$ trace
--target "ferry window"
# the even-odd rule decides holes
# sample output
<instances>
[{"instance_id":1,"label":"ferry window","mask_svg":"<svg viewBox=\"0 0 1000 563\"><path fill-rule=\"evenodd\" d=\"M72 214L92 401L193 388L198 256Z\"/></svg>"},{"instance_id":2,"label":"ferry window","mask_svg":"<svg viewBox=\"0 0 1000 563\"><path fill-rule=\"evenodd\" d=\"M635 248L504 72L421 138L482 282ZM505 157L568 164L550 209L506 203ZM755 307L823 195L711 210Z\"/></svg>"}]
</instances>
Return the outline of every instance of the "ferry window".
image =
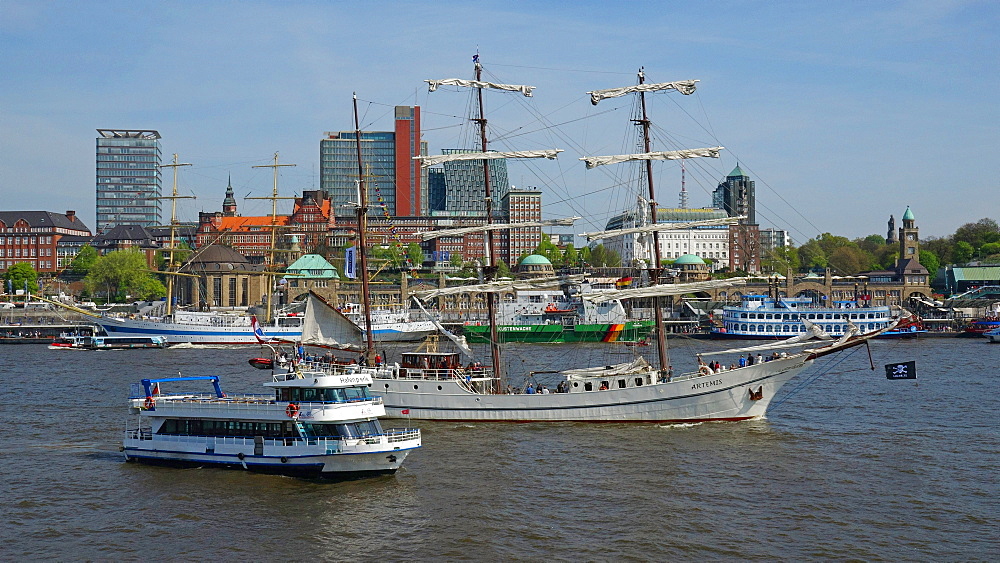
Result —
<instances>
[{"instance_id":1,"label":"ferry window","mask_svg":"<svg viewBox=\"0 0 1000 563\"><path fill-rule=\"evenodd\" d=\"M641 377L637 377L636 379L635 377L635 385L636 387L644 385L643 384L643 380Z\"/></svg>"},{"instance_id":2,"label":"ferry window","mask_svg":"<svg viewBox=\"0 0 1000 563\"><path fill-rule=\"evenodd\" d=\"M283 402L290 401L290 390L286 388L279 388L277 391L277 402Z\"/></svg>"},{"instance_id":3,"label":"ferry window","mask_svg":"<svg viewBox=\"0 0 1000 563\"><path fill-rule=\"evenodd\" d=\"M623 389L627 387L627 384L625 379L621 379L617 381L618 385L619 388L623 388Z\"/></svg>"},{"instance_id":4,"label":"ferry window","mask_svg":"<svg viewBox=\"0 0 1000 563\"><path fill-rule=\"evenodd\" d=\"M344 392L348 401L355 400L361 400L367 398L366 387L351 387L343 389Z\"/></svg>"},{"instance_id":5,"label":"ferry window","mask_svg":"<svg viewBox=\"0 0 1000 563\"><path fill-rule=\"evenodd\" d=\"M592 391L593 389L593 384L590 382L586 382L584 385L585 391Z\"/></svg>"},{"instance_id":6,"label":"ferry window","mask_svg":"<svg viewBox=\"0 0 1000 563\"><path fill-rule=\"evenodd\" d=\"M346 396L343 389L337 388L335 389L326 389L324 395L324 400L331 402L343 402L347 400ZM385 385L388 387L388 384Z\"/></svg>"},{"instance_id":7,"label":"ferry window","mask_svg":"<svg viewBox=\"0 0 1000 563\"><path fill-rule=\"evenodd\" d=\"M306 388L308 389L301 389L301 400L308 402L314 402L323 400L322 393L323 395L323 390L312 389Z\"/></svg>"},{"instance_id":8,"label":"ferry window","mask_svg":"<svg viewBox=\"0 0 1000 563\"><path fill-rule=\"evenodd\" d=\"M772 332L773 330L773 326L771 325L767 325L766 327L766 331L768 332Z\"/></svg>"},{"instance_id":9,"label":"ferry window","mask_svg":"<svg viewBox=\"0 0 1000 563\"><path fill-rule=\"evenodd\" d=\"M741 330L745 331L748 330L747 327L749 325L743 324L741 324Z\"/></svg>"},{"instance_id":10,"label":"ferry window","mask_svg":"<svg viewBox=\"0 0 1000 563\"><path fill-rule=\"evenodd\" d=\"M747 318L747 314L745 313L741 313L740 316L740 318Z\"/></svg>"},{"instance_id":11,"label":"ferry window","mask_svg":"<svg viewBox=\"0 0 1000 563\"><path fill-rule=\"evenodd\" d=\"M831 319L833 318L833 314L831 313L827 313L826 315L826 319Z\"/></svg>"},{"instance_id":12,"label":"ferry window","mask_svg":"<svg viewBox=\"0 0 1000 563\"><path fill-rule=\"evenodd\" d=\"M809 313L807 317L809 319L815 319L815 314L811 313Z\"/></svg>"},{"instance_id":13,"label":"ferry window","mask_svg":"<svg viewBox=\"0 0 1000 563\"><path fill-rule=\"evenodd\" d=\"M790 327L786 325L782 327L782 332L788 332L790 331Z\"/></svg>"},{"instance_id":14,"label":"ferry window","mask_svg":"<svg viewBox=\"0 0 1000 563\"><path fill-rule=\"evenodd\" d=\"M767 313L764 318L769 320L773 318L771 313Z\"/></svg>"}]
</instances>

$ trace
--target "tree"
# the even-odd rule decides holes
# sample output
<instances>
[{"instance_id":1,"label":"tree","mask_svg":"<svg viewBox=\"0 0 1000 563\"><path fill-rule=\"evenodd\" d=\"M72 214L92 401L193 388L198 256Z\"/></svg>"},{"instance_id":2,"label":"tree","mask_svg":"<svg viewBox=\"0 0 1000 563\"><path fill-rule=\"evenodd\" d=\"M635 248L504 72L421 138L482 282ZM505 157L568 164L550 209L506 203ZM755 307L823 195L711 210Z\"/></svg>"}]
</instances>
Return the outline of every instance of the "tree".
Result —
<instances>
[{"instance_id":1,"label":"tree","mask_svg":"<svg viewBox=\"0 0 1000 563\"><path fill-rule=\"evenodd\" d=\"M39 289L38 281L38 273L29 263L23 262L19 262L10 267L4 275L5 284L12 293L18 290L26 290L31 293L37 293Z\"/></svg>"},{"instance_id":2,"label":"tree","mask_svg":"<svg viewBox=\"0 0 1000 563\"><path fill-rule=\"evenodd\" d=\"M599 244L590 251L590 258L587 262L596 267L617 267L621 265L621 260L620 255L616 252L605 248L603 244Z\"/></svg>"},{"instance_id":3,"label":"tree","mask_svg":"<svg viewBox=\"0 0 1000 563\"><path fill-rule=\"evenodd\" d=\"M789 269L794 270L798 270L800 266L799 261L798 250L792 247L777 247L766 253L762 258L762 267L765 272L775 272L784 275Z\"/></svg>"},{"instance_id":4,"label":"tree","mask_svg":"<svg viewBox=\"0 0 1000 563\"><path fill-rule=\"evenodd\" d=\"M954 243L948 238L932 237L921 241L921 248L933 252L938 258L941 264L949 264L954 263L953 256L953 251Z\"/></svg>"},{"instance_id":5,"label":"tree","mask_svg":"<svg viewBox=\"0 0 1000 563\"><path fill-rule=\"evenodd\" d=\"M109 300L123 301L129 296L141 299L153 299L165 296L166 290L162 283L153 276L147 264L143 253L134 249L125 249L111 252L98 258L91 268L84 281L88 290L92 292L103 290Z\"/></svg>"},{"instance_id":6,"label":"tree","mask_svg":"<svg viewBox=\"0 0 1000 563\"><path fill-rule=\"evenodd\" d=\"M973 223L968 223L958 228L952 238L955 243L962 242L966 242L976 249L980 248L985 243L1000 241L1000 227L994 219L985 218Z\"/></svg>"},{"instance_id":7,"label":"tree","mask_svg":"<svg viewBox=\"0 0 1000 563\"><path fill-rule=\"evenodd\" d=\"M828 266L827 256L817 239L812 239L807 242L798 248L799 263L801 269L806 270L817 268L824 268Z\"/></svg>"},{"instance_id":8,"label":"tree","mask_svg":"<svg viewBox=\"0 0 1000 563\"><path fill-rule=\"evenodd\" d=\"M933 252L926 250L920 250L919 255L919 261L928 271L932 279L940 267L940 262L937 256Z\"/></svg>"},{"instance_id":9,"label":"tree","mask_svg":"<svg viewBox=\"0 0 1000 563\"><path fill-rule=\"evenodd\" d=\"M413 268L418 268L423 264L424 258L423 252L419 244L415 243L410 243L407 247L406 253L409 261Z\"/></svg>"},{"instance_id":10,"label":"tree","mask_svg":"<svg viewBox=\"0 0 1000 563\"><path fill-rule=\"evenodd\" d=\"M984 260L993 261L997 255L1000 255L1000 242L989 242L982 245L979 250L979 257Z\"/></svg>"},{"instance_id":11,"label":"tree","mask_svg":"<svg viewBox=\"0 0 1000 563\"><path fill-rule=\"evenodd\" d=\"M847 275L854 275L862 271L870 270L872 260L871 256L853 245L842 246L834 250L828 259L830 263L840 274Z\"/></svg>"},{"instance_id":12,"label":"tree","mask_svg":"<svg viewBox=\"0 0 1000 563\"><path fill-rule=\"evenodd\" d=\"M546 258L552 263L553 267L557 269L563 265L563 254L556 245L544 237L543 239L535 250L534 254L540 255Z\"/></svg>"},{"instance_id":13,"label":"tree","mask_svg":"<svg viewBox=\"0 0 1000 563\"><path fill-rule=\"evenodd\" d=\"M508 265L504 261L500 260L497 263L497 274L496 274L498 278L508 278L512 277L511 271Z\"/></svg>"},{"instance_id":14,"label":"tree","mask_svg":"<svg viewBox=\"0 0 1000 563\"><path fill-rule=\"evenodd\" d=\"M98 258L98 253L91 245L83 245L71 264L70 269L73 274L84 276L87 274Z\"/></svg>"},{"instance_id":15,"label":"tree","mask_svg":"<svg viewBox=\"0 0 1000 563\"><path fill-rule=\"evenodd\" d=\"M566 245L566 247L563 253L563 264L570 267L574 267L579 265L580 259L580 253L577 251L572 243Z\"/></svg>"},{"instance_id":16,"label":"tree","mask_svg":"<svg viewBox=\"0 0 1000 563\"><path fill-rule=\"evenodd\" d=\"M955 242L953 253L954 263L963 264L970 261L975 252L975 250L969 242L963 241Z\"/></svg>"},{"instance_id":17,"label":"tree","mask_svg":"<svg viewBox=\"0 0 1000 563\"><path fill-rule=\"evenodd\" d=\"M879 250L886 245L886 239L880 235L873 234L861 239L857 239L853 242L858 245L861 249L875 256Z\"/></svg>"}]
</instances>

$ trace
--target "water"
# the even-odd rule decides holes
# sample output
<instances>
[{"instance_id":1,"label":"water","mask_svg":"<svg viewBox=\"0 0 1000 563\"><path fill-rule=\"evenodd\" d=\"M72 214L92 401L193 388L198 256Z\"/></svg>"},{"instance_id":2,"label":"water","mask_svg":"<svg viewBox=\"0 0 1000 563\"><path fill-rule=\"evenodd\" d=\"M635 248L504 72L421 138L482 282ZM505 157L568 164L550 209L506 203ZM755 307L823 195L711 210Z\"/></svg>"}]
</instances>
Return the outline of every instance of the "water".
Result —
<instances>
[{"instance_id":1,"label":"water","mask_svg":"<svg viewBox=\"0 0 1000 563\"><path fill-rule=\"evenodd\" d=\"M998 494L998 362L1000 347L977 340L930 339L872 344L876 371L870 371L864 348L826 373L814 366L785 387L766 421L685 425L420 423L425 446L411 454L397 475L335 484L214 469L173 469L123 463L119 448L129 384L143 377L218 374L226 390L254 392L265 374L246 365L256 348L146 350L93 352L50 350L42 346L0 346L1 559L336 560L735 560L739 559L996 560L1000 557ZM601 345L519 347L534 364L561 364L607 350ZM918 381L886 381L881 364L916 359ZM679 372L696 349L716 344L671 342Z\"/></svg>"}]
</instances>

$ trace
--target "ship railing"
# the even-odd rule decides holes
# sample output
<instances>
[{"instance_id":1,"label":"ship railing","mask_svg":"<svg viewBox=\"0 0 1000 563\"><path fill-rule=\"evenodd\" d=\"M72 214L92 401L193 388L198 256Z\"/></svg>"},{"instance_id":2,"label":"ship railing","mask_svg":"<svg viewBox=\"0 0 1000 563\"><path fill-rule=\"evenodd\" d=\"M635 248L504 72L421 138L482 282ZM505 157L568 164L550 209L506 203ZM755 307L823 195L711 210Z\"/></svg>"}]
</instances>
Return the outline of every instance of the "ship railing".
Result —
<instances>
[{"instance_id":1,"label":"ship railing","mask_svg":"<svg viewBox=\"0 0 1000 563\"><path fill-rule=\"evenodd\" d=\"M420 429L391 429L379 434L345 437L302 437L296 436L263 438L263 446L289 446L300 444L323 447L328 451L339 451L345 446L351 446L361 444L376 445L382 443L398 443L420 439ZM255 444L255 437L212 436L202 435L180 435L156 434L157 441L181 443L202 443L211 440L214 445L245 446L253 448ZM152 432L147 429L141 430L127 429L125 433L126 439L152 440L153 436Z\"/></svg>"},{"instance_id":2,"label":"ship railing","mask_svg":"<svg viewBox=\"0 0 1000 563\"><path fill-rule=\"evenodd\" d=\"M232 411L236 414L242 413L283 412L288 407L285 401L276 402L273 395L257 395L229 396L222 398L211 396L205 396L199 397L191 395L180 397L154 397L153 409L168 407L190 409L215 409L224 408ZM297 404L300 411L323 411L355 406L361 403L365 403L377 406L383 402L381 397L369 396L342 400L326 401L289 401ZM146 410L145 398L132 398L133 406Z\"/></svg>"},{"instance_id":3,"label":"ship railing","mask_svg":"<svg viewBox=\"0 0 1000 563\"><path fill-rule=\"evenodd\" d=\"M425 368L407 367L406 372L405 379L440 380L462 379L464 380L470 378L475 379L487 377L491 377L491 371L486 367L470 368Z\"/></svg>"}]
</instances>

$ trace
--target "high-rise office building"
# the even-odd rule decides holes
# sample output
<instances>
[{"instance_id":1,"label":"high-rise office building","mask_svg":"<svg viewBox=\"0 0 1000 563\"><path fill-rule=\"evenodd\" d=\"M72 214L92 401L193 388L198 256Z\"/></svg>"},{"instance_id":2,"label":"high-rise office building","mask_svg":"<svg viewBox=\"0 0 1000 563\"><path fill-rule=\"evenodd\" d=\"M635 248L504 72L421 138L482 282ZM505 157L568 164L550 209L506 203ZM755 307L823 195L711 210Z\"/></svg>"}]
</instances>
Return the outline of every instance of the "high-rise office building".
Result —
<instances>
[{"instance_id":1,"label":"high-rise office building","mask_svg":"<svg viewBox=\"0 0 1000 563\"><path fill-rule=\"evenodd\" d=\"M362 131L360 135L362 166L372 214L383 215L383 208L392 216L418 216L427 214L427 181L419 162L412 157L427 153L426 142L420 140L420 107L396 106L394 131ZM356 213L349 203L358 201L357 188L358 179L357 141L355 131L327 132L320 144L320 186L330 197L336 217L351 217Z\"/></svg>"},{"instance_id":2,"label":"high-rise office building","mask_svg":"<svg viewBox=\"0 0 1000 563\"><path fill-rule=\"evenodd\" d=\"M443 172L445 187L445 195L444 210L446 215L461 216L482 216L485 212L485 183L482 160L462 160L443 163ZM489 159L489 166L491 193L494 201L493 210L497 216L500 212L499 204L510 189L507 168L506 159ZM464 149L444 149L441 154L459 154L479 151Z\"/></svg>"},{"instance_id":3,"label":"high-rise office building","mask_svg":"<svg viewBox=\"0 0 1000 563\"><path fill-rule=\"evenodd\" d=\"M96 199L97 233L103 233L118 225L139 225L145 227L153 227L161 224L161 161L160 134L154 130L130 130L98 129L99 136L96 141Z\"/></svg>"},{"instance_id":4,"label":"high-rise office building","mask_svg":"<svg viewBox=\"0 0 1000 563\"><path fill-rule=\"evenodd\" d=\"M751 225L756 225L755 208L755 182L745 175L738 164L734 169L718 187L713 192L713 207L724 209L729 216L747 216L741 223Z\"/></svg>"}]
</instances>

